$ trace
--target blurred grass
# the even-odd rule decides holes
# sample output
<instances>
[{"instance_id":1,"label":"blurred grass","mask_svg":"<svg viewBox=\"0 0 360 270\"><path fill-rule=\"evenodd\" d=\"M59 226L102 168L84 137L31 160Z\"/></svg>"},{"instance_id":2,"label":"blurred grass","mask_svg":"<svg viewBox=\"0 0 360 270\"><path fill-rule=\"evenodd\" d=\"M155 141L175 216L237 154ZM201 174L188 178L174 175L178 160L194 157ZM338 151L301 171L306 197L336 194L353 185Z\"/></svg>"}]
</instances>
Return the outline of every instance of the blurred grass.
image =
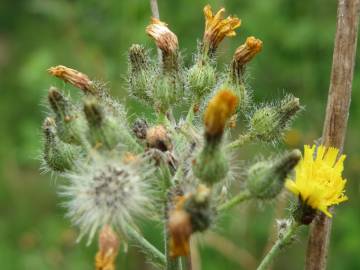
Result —
<instances>
[{"instance_id":1,"label":"blurred grass","mask_svg":"<svg viewBox=\"0 0 360 270\"><path fill-rule=\"evenodd\" d=\"M48 76L45 71L50 66L62 64L81 70L90 76L108 82L113 94L126 99L123 79L127 69L126 51L132 43L142 43L155 50L153 43L146 37L144 30L151 16L148 1L42 0L2 0L0 4L0 255L1 269L37 270L48 269L92 269L95 245L86 248L84 242L74 244L77 232L71 228L57 197L55 182L62 179L51 179L51 175L40 175L38 157L41 146L40 129L44 108L40 106L49 86L56 85L72 93L76 90ZM202 7L209 2L215 9L224 5L230 14L237 14L243 21L237 37L225 41L220 48L219 67L223 67L229 61L233 50L251 34L264 40L264 50L250 66L251 75L250 82L254 91L254 99L259 101L281 96L284 90L294 93L307 108L295 123L294 129L287 137L287 147L301 147L305 143L311 143L321 136L331 65L336 13L336 1L318 0L297 1L287 0L190 1L159 1L161 17L179 37L181 47L187 57L184 62L191 63L191 54L196 47L196 40L201 37L203 29ZM337 208L333 226L330 254L329 269L360 269L360 228L359 204L360 146L359 138L360 104L360 94L359 57L357 57L353 89L353 95L345 150L348 155L345 174L349 181L347 190L350 200ZM257 205L250 203L227 214L215 230L242 249L247 250L257 260L262 257L273 224L272 219L276 204ZM203 269L246 269L205 243L206 239L199 239ZM296 244L278 259L273 269L303 269L306 240L305 230ZM130 247L128 255L120 255L119 269L150 269L141 253ZM161 248L161 239L155 235L161 230L153 224L143 224L144 233ZM142 109L138 104L128 101L134 111ZM268 147L260 147L261 151L275 150ZM246 149L250 153L257 149L252 146Z\"/></svg>"}]
</instances>

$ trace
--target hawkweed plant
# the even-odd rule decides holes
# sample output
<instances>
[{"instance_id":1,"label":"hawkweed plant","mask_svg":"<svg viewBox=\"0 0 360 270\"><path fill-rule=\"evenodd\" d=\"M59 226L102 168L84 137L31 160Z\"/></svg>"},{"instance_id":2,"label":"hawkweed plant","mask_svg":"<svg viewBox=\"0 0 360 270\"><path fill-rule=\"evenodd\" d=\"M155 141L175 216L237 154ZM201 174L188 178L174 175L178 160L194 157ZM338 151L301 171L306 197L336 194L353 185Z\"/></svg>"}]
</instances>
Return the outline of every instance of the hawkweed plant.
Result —
<instances>
[{"instance_id":1,"label":"hawkweed plant","mask_svg":"<svg viewBox=\"0 0 360 270\"><path fill-rule=\"evenodd\" d=\"M247 66L262 51L263 41L250 35L235 51L227 68L221 71L217 66L217 48L226 37L234 37L242 21L233 15L224 18L225 8L214 13L208 4L204 7L205 30L190 67L184 67L177 37L166 23L154 17L146 28L146 32L155 43L161 53L161 61L152 58L144 46L135 44L130 47L128 61L127 89L129 96L153 110L153 114L133 119L128 116L125 105L112 97L102 82L93 80L81 72L61 65L49 68L48 73L82 90L82 98L76 101L56 87L50 87L48 94L49 113L43 124L44 145L43 150L43 162L46 169L67 179L59 184L59 192L68 217L79 230L78 242L85 237L88 245L92 244L94 237L98 236L99 249L95 257L95 269L113 270L122 243L132 243L142 250L158 269L191 269L190 238L213 228L223 212L245 201L254 200L263 202L275 200L285 187L296 196L288 219L278 220L278 239L260 264L259 269L266 269L280 250L292 243L297 231L301 226L310 224L320 211L331 217L330 207L346 200L344 189L346 181L342 179L344 155L338 156L338 149L321 146L305 146L304 158L298 149L279 154L276 158L263 159L248 166L242 166L239 157L243 146L251 143L276 145L282 141L284 132L302 109L299 99L291 94L286 94L278 100L255 104L247 82ZM143 237L137 224L144 219L154 220L163 225L164 249L159 250ZM223 193L235 183L241 183L241 190L227 198Z\"/></svg>"}]
</instances>

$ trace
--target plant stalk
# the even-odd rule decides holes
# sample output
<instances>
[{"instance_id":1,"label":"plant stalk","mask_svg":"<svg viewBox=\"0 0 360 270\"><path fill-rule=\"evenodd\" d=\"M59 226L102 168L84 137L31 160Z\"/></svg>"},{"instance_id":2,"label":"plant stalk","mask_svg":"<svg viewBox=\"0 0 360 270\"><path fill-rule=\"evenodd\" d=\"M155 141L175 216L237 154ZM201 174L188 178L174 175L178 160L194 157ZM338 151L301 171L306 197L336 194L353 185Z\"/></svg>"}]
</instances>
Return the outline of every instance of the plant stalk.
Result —
<instances>
[{"instance_id":1,"label":"plant stalk","mask_svg":"<svg viewBox=\"0 0 360 270\"><path fill-rule=\"evenodd\" d=\"M324 124L322 140L322 144L326 146L332 146L339 149L339 156L343 149L347 126L351 96L352 84L354 70L357 40L359 19L360 0L338 0L337 23L333 56L333 60L330 83L326 113ZM331 219L321 213L313 222L311 226L307 250L305 270L322 270L326 269L326 265L331 229Z\"/></svg>"},{"instance_id":2,"label":"plant stalk","mask_svg":"<svg viewBox=\"0 0 360 270\"><path fill-rule=\"evenodd\" d=\"M270 250L266 255L258 267L257 270L264 270L269 269L270 266L274 259L286 246L290 245L292 241L294 236L298 230L299 226L299 224L295 222L292 222L285 234L284 234L282 238L278 239Z\"/></svg>"},{"instance_id":3,"label":"plant stalk","mask_svg":"<svg viewBox=\"0 0 360 270\"><path fill-rule=\"evenodd\" d=\"M126 233L133 242L142 249L143 252L152 260L156 263L157 263L164 266L166 265L166 260L165 255L150 243L132 227L128 225L125 229L126 229Z\"/></svg>"},{"instance_id":4,"label":"plant stalk","mask_svg":"<svg viewBox=\"0 0 360 270\"><path fill-rule=\"evenodd\" d=\"M250 199L252 196L248 190L243 190L245 191L242 191L226 202L218 207L218 212L226 211L226 210L230 209L239 204L245 201Z\"/></svg>"}]
</instances>

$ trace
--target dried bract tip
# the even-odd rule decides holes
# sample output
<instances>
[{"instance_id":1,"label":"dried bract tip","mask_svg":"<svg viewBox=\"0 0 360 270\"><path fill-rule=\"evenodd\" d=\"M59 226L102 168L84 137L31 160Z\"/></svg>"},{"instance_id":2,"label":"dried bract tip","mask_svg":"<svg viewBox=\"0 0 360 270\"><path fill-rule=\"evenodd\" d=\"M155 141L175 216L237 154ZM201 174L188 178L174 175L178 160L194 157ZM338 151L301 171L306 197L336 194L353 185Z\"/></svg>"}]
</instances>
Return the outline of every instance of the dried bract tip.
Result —
<instances>
[{"instance_id":1,"label":"dried bract tip","mask_svg":"<svg viewBox=\"0 0 360 270\"><path fill-rule=\"evenodd\" d=\"M99 250L96 255L95 260L96 270L115 270L115 261L118 254L119 246L119 240L117 235L116 234L109 225L105 225L100 232L99 237Z\"/></svg>"},{"instance_id":2,"label":"dried bract tip","mask_svg":"<svg viewBox=\"0 0 360 270\"><path fill-rule=\"evenodd\" d=\"M147 121L144 119L136 119L133 125L132 130L137 138L141 139L145 139L147 134L148 126Z\"/></svg>"},{"instance_id":3,"label":"dried bract tip","mask_svg":"<svg viewBox=\"0 0 360 270\"><path fill-rule=\"evenodd\" d=\"M62 65L57 65L59 66L52 67L48 69L49 74L51 74L51 75L59 78L66 82L71 84L76 87L82 90L86 93L94 93L93 83L86 74L84 74L74 69L72 69Z\"/></svg>"},{"instance_id":4,"label":"dried bract tip","mask_svg":"<svg viewBox=\"0 0 360 270\"><path fill-rule=\"evenodd\" d=\"M253 59L254 56L261 51L262 47L262 41L252 36L248 37L245 43L237 48L234 55L234 61L236 61L239 66L242 66L246 64Z\"/></svg>"},{"instance_id":5,"label":"dried bract tip","mask_svg":"<svg viewBox=\"0 0 360 270\"><path fill-rule=\"evenodd\" d=\"M178 40L176 35L172 32L170 30L167 26L167 24L163 22L156 18L152 18L150 23L146 28L146 33L155 40L157 47L161 49L163 53L163 54L167 55L171 54L175 54L178 48Z\"/></svg>"},{"instance_id":6,"label":"dried bract tip","mask_svg":"<svg viewBox=\"0 0 360 270\"><path fill-rule=\"evenodd\" d=\"M146 141L149 148L155 148L160 150L164 152L172 150L172 145L171 140L165 127L161 125L157 125L147 129L146 136Z\"/></svg>"},{"instance_id":7,"label":"dried bract tip","mask_svg":"<svg viewBox=\"0 0 360 270\"><path fill-rule=\"evenodd\" d=\"M241 20L236 17L229 16L224 19L223 16L225 9L223 8L218 11L214 16L212 9L210 5L206 5L204 8L205 22L205 30L203 40L203 44L205 51L206 49L206 54L210 53L210 55L214 53L218 46L221 41L226 37L232 37L236 35L235 29L241 26Z\"/></svg>"},{"instance_id":8,"label":"dried bract tip","mask_svg":"<svg viewBox=\"0 0 360 270\"><path fill-rule=\"evenodd\" d=\"M205 112L204 119L206 129L205 133L207 138L219 137L223 134L225 126L227 121L235 112L236 108L238 104L238 98L232 90L224 89L219 91L209 102Z\"/></svg>"}]
</instances>

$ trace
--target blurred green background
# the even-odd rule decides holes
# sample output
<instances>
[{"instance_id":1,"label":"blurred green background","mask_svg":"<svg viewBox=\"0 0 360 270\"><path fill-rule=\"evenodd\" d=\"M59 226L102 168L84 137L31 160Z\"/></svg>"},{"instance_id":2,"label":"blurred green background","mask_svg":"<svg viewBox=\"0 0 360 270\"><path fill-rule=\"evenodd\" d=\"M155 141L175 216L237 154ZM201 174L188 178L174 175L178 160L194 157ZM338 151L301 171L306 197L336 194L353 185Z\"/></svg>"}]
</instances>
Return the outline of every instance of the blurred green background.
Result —
<instances>
[{"instance_id":1,"label":"blurred green background","mask_svg":"<svg viewBox=\"0 0 360 270\"><path fill-rule=\"evenodd\" d=\"M41 149L41 136L40 127L44 114L43 100L49 85L55 85L73 91L78 91L47 75L46 69L51 66L62 64L82 71L91 77L109 82L113 95L125 98L124 78L127 68L127 49L133 43L142 43L156 51L153 44L143 31L151 16L148 1L42 0L1 0L0 5L0 269L28 270L57 269L92 269L96 243L87 248L84 243L74 244L77 232L64 217L64 211L56 194L56 178L39 173L39 157ZM279 97L286 91L294 93L307 108L295 122L294 128L287 136L284 148L302 147L304 143L312 143L321 136L330 73L336 17L336 0L255 0L199 1L190 0L174 1L159 0L161 17L179 37L180 45L186 57L185 62L190 63L197 39L201 38L204 24L202 8L208 2L216 9L224 5L228 13L238 15L243 23L235 38L226 40L220 47L219 66L224 66L228 63L235 48L244 41L249 34L264 40L264 49L250 66L250 80L256 101ZM269 235L274 229L274 216L281 217L286 215L282 209L288 205L285 197L282 202L262 205L251 203L235 209L224 217L213 233L198 239L201 260L196 260L205 270L226 269L253 269L269 244ZM347 155L345 175L349 180L347 190L350 200L337 208L334 220L328 269L360 269L360 195L360 139L360 94L359 57L357 57L350 117L345 151ZM273 269L303 269L307 232L303 231L296 243L278 258ZM127 255L120 255L118 269L152 269L146 262L144 256L133 247L129 247ZM144 234L161 249L161 238L156 236L160 228L151 224L142 224ZM268 147L261 147L266 152L279 150Z\"/></svg>"}]
</instances>

